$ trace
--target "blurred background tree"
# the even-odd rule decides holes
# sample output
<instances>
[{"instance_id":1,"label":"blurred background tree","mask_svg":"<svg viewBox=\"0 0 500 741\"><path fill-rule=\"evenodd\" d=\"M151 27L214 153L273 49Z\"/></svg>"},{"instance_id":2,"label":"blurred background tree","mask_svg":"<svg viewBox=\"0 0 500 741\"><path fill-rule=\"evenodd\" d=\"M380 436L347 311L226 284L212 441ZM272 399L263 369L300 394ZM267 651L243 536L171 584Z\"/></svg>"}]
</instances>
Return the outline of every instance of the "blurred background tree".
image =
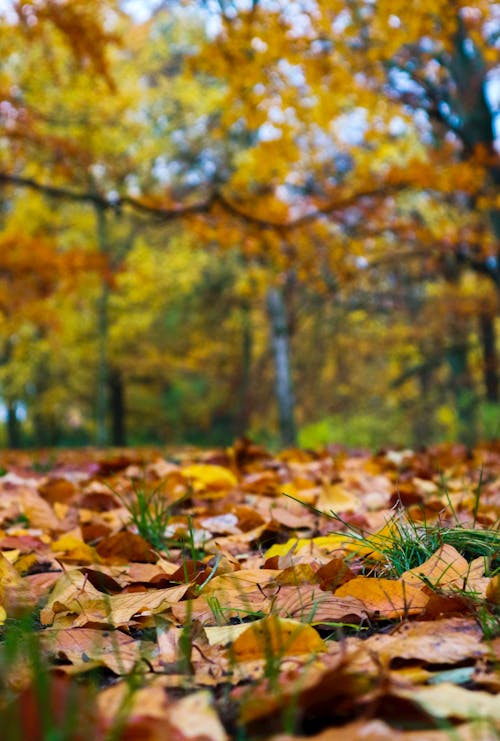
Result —
<instances>
[{"instance_id":1,"label":"blurred background tree","mask_svg":"<svg viewBox=\"0 0 500 741\"><path fill-rule=\"evenodd\" d=\"M153 2L23 0L0 8L0 122L4 131L0 143L0 393L5 445L194 443L225 444L244 433L269 444L419 445L450 437L471 444L478 438L498 436L499 404L497 332L500 285L500 210L497 118L500 95L500 19L494 2L393 3L362 0Z\"/></svg>"}]
</instances>

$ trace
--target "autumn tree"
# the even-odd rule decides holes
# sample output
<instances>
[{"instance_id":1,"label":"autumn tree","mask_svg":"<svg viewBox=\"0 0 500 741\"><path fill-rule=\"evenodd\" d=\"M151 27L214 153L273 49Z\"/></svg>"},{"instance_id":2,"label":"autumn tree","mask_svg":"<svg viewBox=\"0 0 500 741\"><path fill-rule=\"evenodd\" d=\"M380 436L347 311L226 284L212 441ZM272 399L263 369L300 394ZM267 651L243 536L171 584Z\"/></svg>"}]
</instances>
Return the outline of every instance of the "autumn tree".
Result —
<instances>
[{"instance_id":1,"label":"autumn tree","mask_svg":"<svg viewBox=\"0 0 500 741\"><path fill-rule=\"evenodd\" d=\"M388 198L394 191L421 192L449 202L452 222L433 248L437 269L442 269L449 257L487 275L498 284L497 239L489 239L484 229L489 212L494 225L494 192L497 155L494 148L493 113L486 88L498 61L494 47L497 36L493 3L485 2L473 10L444 1L438 9L357 2L317 3L311 10L295 4L269 6L258 2L248 6L220 3L217 11L219 55L206 55L200 62L226 82L227 98L223 116L229 127L245 123L254 134L254 146L245 152L247 190L241 169L225 186L239 186L232 203L246 216L286 228L315 210L333 212L337 222L346 215L334 206L347 182L353 197L365 195L358 183L373 183L379 202L369 199L369 231L385 230L421 248L433 235L422 211L405 209L401 196ZM488 396L495 397L494 328L490 314L481 314L481 327L488 374ZM360 238L366 232L368 208L348 215L358 221ZM271 159L256 153L266 146L274 153ZM333 173L340 160L344 168L343 179ZM262 169L251 171L252 154ZM345 146L348 138L356 139L357 148ZM367 259L378 257L364 252Z\"/></svg>"}]
</instances>

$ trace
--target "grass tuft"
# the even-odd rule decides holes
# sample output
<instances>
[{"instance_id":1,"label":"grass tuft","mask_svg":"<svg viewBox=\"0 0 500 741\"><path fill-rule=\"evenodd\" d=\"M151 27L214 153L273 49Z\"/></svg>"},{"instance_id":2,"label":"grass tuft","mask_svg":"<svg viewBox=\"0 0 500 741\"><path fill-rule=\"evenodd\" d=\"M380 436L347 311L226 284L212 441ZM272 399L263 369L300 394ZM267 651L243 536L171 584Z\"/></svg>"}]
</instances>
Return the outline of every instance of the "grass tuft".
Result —
<instances>
[{"instance_id":1,"label":"grass tuft","mask_svg":"<svg viewBox=\"0 0 500 741\"><path fill-rule=\"evenodd\" d=\"M447 526L442 523L430 524L424 521L417 521L408 516L404 509L397 509L381 532L367 535L359 528L347 522L338 514L333 511L326 513L286 493L285 495L310 509L320 516L335 520L343 525L347 540L359 545L363 550L370 549L376 554L375 560L367 554L364 561L377 568L377 574L397 578L405 572L421 565L441 547L446 544L453 546L467 561L479 557L484 557L487 564L490 576L494 574L500 565L500 531L498 527L487 529L478 528L475 524L471 527L459 524L457 519L453 525ZM382 559L383 564L381 569L379 564Z\"/></svg>"},{"instance_id":2,"label":"grass tuft","mask_svg":"<svg viewBox=\"0 0 500 741\"><path fill-rule=\"evenodd\" d=\"M122 499L139 534L157 550L168 550L167 539L165 533L172 515L172 505L167 502L161 491L161 485L151 490L144 485L134 485L132 498L126 500Z\"/></svg>"}]
</instances>

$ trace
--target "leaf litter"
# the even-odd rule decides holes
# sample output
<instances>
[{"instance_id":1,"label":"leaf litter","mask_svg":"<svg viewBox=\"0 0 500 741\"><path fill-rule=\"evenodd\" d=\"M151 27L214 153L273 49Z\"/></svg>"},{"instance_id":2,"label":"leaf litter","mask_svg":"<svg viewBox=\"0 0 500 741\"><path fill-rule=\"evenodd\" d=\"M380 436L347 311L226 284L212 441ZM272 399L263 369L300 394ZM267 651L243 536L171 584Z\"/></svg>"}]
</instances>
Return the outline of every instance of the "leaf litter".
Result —
<instances>
[{"instance_id":1,"label":"leaf litter","mask_svg":"<svg viewBox=\"0 0 500 741\"><path fill-rule=\"evenodd\" d=\"M27 453L5 454L0 479L0 716L5 740L48 738L53 727L62 739L78 739L83 724L95 739L271 739L281 741L308 737L323 741L342 739L496 739L500 738L500 447L491 443L468 452L459 446L439 446L418 452L386 450L374 455L331 448L316 452L289 450L275 456L245 439L224 450L134 451L66 451L54 456L51 471L36 472Z\"/></svg>"}]
</instances>

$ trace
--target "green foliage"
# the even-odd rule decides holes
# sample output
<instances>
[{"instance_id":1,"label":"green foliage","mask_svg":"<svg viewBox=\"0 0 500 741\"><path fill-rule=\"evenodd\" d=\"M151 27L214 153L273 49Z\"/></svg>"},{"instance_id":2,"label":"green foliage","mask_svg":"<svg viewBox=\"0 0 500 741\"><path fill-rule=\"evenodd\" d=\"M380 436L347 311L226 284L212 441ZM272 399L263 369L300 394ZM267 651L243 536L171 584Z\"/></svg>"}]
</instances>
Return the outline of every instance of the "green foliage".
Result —
<instances>
[{"instance_id":1,"label":"green foliage","mask_svg":"<svg viewBox=\"0 0 500 741\"><path fill-rule=\"evenodd\" d=\"M479 416L481 424L482 432L483 437L488 440L498 439L500 435L500 403L486 402L482 402L479 406Z\"/></svg>"},{"instance_id":2,"label":"green foliage","mask_svg":"<svg viewBox=\"0 0 500 741\"><path fill-rule=\"evenodd\" d=\"M411 433L400 410L392 411L386 409L382 403L378 409L348 412L344 415L334 415L322 418L317 422L302 426L299 431L298 442L301 447L316 449L331 443L336 443L353 447L359 446L374 449L384 444L389 444L391 439L396 439L399 445L411 445Z\"/></svg>"}]
</instances>

